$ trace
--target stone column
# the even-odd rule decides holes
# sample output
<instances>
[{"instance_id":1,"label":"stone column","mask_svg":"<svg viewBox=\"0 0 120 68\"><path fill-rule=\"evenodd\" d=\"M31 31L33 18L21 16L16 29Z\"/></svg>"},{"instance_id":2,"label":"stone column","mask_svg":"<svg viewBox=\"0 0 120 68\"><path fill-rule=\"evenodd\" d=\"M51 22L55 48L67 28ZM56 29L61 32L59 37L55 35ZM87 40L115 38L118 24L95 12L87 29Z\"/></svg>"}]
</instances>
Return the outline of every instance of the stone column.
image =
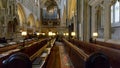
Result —
<instances>
[{"instance_id":1,"label":"stone column","mask_svg":"<svg viewBox=\"0 0 120 68\"><path fill-rule=\"evenodd\" d=\"M77 26L76 15L74 15L74 30L76 34L77 32Z\"/></svg>"},{"instance_id":2,"label":"stone column","mask_svg":"<svg viewBox=\"0 0 120 68\"><path fill-rule=\"evenodd\" d=\"M111 37L111 30L110 32L111 28L110 16L111 18L110 13L110 9L111 5L110 7L110 1L109 0L105 0L104 7L105 5L104 14L104 37L105 41L109 40Z\"/></svg>"},{"instance_id":3,"label":"stone column","mask_svg":"<svg viewBox=\"0 0 120 68\"><path fill-rule=\"evenodd\" d=\"M77 39L81 39L82 40L83 39L82 35L83 37L82 30L81 28L83 28L79 26L83 23L83 0L77 0ZM81 31L80 32L80 30L81 30Z\"/></svg>"},{"instance_id":4,"label":"stone column","mask_svg":"<svg viewBox=\"0 0 120 68\"><path fill-rule=\"evenodd\" d=\"M3 18L4 22L3 24L4 24L3 28L4 26L2 34L3 37L7 37L8 31L7 33L8 29L8 25L7 27L8 22L7 11L7 9L5 7L3 14L4 12L4 20Z\"/></svg>"},{"instance_id":5,"label":"stone column","mask_svg":"<svg viewBox=\"0 0 120 68\"><path fill-rule=\"evenodd\" d=\"M1 39L1 35L2 31L1 33L2 29L0 25L0 37ZM1 23L1 22L0 21L0 23Z\"/></svg>"},{"instance_id":6,"label":"stone column","mask_svg":"<svg viewBox=\"0 0 120 68\"><path fill-rule=\"evenodd\" d=\"M96 32L96 30L95 25L96 27L95 22L95 15L96 11L95 10L95 6L93 4L92 9L92 33L95 32Z\"/></svg>"},{"instance_id":7,"label":"stone column","mask_svg":"<svg viewBox=\"0 0 120 68\"><path fill-rule=\"evenodd\" d=\"M89 18L89 9L88 0L84 0L84 2L83 9L84 7L82 15L83 14L84 14L83 17L83 23L82 21L83 25L82 24L83 28L82 26L83 29L83 41L87 41L88 43L89 39L89 32L90 34L89 26L90 28L89 21L90 23Z\"/></svg>"}]
</instances>

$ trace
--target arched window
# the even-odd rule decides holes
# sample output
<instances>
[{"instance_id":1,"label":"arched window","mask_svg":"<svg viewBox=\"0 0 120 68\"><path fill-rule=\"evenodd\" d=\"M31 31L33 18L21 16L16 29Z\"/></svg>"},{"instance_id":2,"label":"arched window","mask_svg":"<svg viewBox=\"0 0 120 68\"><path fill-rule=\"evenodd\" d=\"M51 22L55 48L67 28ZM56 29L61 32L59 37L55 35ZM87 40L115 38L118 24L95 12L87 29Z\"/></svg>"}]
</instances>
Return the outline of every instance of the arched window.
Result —
<instances>
[{"instance_id":1,"label":"arched window","mask_svg":"<svg viewBox=\"0 0 120 68\"><path fill-rule=\"evenodd\" d=\"M117 0L115 4L111 6L111 23L120 23L120 2Z\"/></svg>"},{"instance_id":2,"label":"arched window","mask_svg":"<svg viewBox=\"0 0 120 68\"><path fill-rule=\"evenodd\" d=\"M104 37L104 33L103 22L104 18L103 13L103 7L100 6L100 4L97 8L96 15L96 26L98 34L98 38L103 38Z\"/></svg>"},{"instance_id":3,"label":"arched window","mask_svg":"<svg viewBox=\"0 0 120 68\"><path fill-rule=\"evenodd\" d=\"M116 1L111 7L111 39L116 40L120 40L120 30L119 32L120 26L120 0L116 0Z\"/></svg>"}]
</instances>

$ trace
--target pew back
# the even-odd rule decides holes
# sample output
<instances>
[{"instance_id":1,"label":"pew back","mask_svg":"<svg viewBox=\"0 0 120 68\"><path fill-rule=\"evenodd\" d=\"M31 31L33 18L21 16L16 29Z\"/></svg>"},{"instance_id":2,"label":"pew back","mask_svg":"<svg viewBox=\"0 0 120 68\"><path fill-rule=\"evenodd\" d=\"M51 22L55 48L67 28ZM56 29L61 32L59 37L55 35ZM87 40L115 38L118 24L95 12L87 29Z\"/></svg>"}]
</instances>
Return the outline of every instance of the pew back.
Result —
<instances>
[{"instance_id":1,"label":"pew back","mask_svg":"<svg viewBox=\"0 0 120 68\"><path fill-rule=\"evenodd\" d=\"M96 41L96 45L97 44L108 47L120 50L120 44L108 43L108 42Z\"/></svg>"},{"instance_id":2,"label":"pew back","mask_svg":"<svg viewBox=\"0 0 120 68\"><path fill-rule=\"evenodd\" d=\"M110 58L110 63L112 67L113 68L120 68L120 50L118 50L111 48L98 45L90 43L79 41L81 40L75 40L71 39L73 40L69 40L76 45L78 47L82 49L88 54L90 55L91 54L95 52L99 52L103 53L108 56L109 60Z\"/></svg>"}]
</instances>

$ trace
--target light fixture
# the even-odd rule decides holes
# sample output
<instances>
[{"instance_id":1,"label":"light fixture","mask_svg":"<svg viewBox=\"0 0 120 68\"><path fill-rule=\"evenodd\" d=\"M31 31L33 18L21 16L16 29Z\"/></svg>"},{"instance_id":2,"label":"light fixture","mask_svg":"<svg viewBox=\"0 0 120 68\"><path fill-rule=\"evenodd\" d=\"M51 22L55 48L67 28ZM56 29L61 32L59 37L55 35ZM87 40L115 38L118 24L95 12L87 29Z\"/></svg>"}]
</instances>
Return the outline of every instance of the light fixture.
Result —
<instances>
[{"instance_id":1,"label":"light fixture","mask_svg":"<svg viewBox=\"0 0 120 68\"><path fill-rule=\"evenodd\" d=\"M57 35L55 34L57 33L52 33L53 36Z\"/></svg>"},{"instance_id":2,"label":"light fixture","mask_svg":"<svg viewBox=\"0 0 120 68\"><path fill-rule=\"evenodd\" d=\"M70 35L68 34L70 33L66 33L66 36Z\"/></svg>"},{"instance_id":3,"label":"light fixture","mask_svg":"<svg viewBox=\"0 0 120 68\"><path fill-rule=\"evenodd\" d=\"M63 33L64 36L68 36L70 34L66 33Z\"/></svg>"},{"instance_id":4,"label":"light fixture","mask_svg":"<svg viewBox=\"0 0 120 68\"><path fill-rule=\"evenodd\" d=\"M97 37L98 35L97 31L96 33L95 31L93 34L93 37Z\"/></svg>"},{"instance_id":5,"label":"light fixture","mask_svg":"<svg viewBox=\"0 0 120 68\"><path fill-rule=\"evenodd\" d=\"M52 9L47 12L52 13L54 12L54 9Z\"/></svg>"},{"instance_id":6,"label":"light fixture","mask_svg":"<svg viewBox=\"0 0 120 68\"><path fill-rule=\"evenodd\" d=\"M22 31L21 34L24 38L25 37L27 34L27 32L26 31ZM25 40L26 38L23 39L23 46L25 46Z\"/></svg>"},{"instance_id":7,"label":"light fixture","mask_svg":"<svg viewBox=\"0 0 120 68\"><path fill-rule=\"evenodd\" d=\"M42 35L45 35L45 33L42 33Z\"/></svg>"},{"instance_id":8,"label":"light fixture","mask_svg":"<svg viewBox=\"0 0 120 68\"><path fill-rule=\"evenodd\" d=\"M51 36L52 36L52 32L48 32L48 35Z\"/></svg>"},{"instance_id":9,"label":"light fixture","mask_svg":"<svg viewBox=\"0 0 120 68\"><path fill-rule=\"evenodd\" d=\"M73 32L72 31L71 36L75 36L76 34L77 33Z\"/></svg>"},{"instance_id":10,"label":"light fixture","mask_svg":"<svg viewBox=\"0 0 120 68\"><path fill-rule=\"evenodd\" d=\"M38 32L37 35L38 36L41 34Z\"/></svg>"},{"instance_id":11,"label":"light fixture","mask_svg":"<svg viewBox=\"0 0 120 68\"><path fill-rule=\"evenodd\" d=\"M64 36L66 36L66 33L63 33Z\"/></svg>"},{"instance_id":12,"label":"light fixture","mask_svg":"<svg viewBox=\"0 0 120 68\"><path fill-rule=\"evenodd\" d=\"M95 45L96 43L96 39L98 35L97 31L96 33L95 31L93 34L94 41L95 39Z\"/></svg>"},{"instance_id":13,"label":"light fixture","mask_svg":"<svg viewBox=\"0 0 120 68\"><path fill-rule=\"evenodd\" d=\"M26 31L22 31L21 35L24 36L28 35L27 34L27 32Z\"/></svg>"}]
</instances>

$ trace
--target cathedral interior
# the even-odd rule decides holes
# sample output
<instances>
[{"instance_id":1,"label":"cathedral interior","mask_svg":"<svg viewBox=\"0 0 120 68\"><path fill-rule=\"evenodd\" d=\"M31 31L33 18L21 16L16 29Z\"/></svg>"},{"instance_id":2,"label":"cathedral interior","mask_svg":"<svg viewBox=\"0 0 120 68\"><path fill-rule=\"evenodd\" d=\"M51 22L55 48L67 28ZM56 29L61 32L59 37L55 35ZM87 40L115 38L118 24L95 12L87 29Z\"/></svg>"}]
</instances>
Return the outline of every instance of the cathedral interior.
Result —
<instances>
[{"instance_id":1,"label":"cathedral interior","mask_svg":"<svg viewBox=\"0 0 120 68\"><path fill-rule=\"evenodd\" d=\"M0 68L120 68L120 0L0 0Z\"/></svg>"}]
</instances>

